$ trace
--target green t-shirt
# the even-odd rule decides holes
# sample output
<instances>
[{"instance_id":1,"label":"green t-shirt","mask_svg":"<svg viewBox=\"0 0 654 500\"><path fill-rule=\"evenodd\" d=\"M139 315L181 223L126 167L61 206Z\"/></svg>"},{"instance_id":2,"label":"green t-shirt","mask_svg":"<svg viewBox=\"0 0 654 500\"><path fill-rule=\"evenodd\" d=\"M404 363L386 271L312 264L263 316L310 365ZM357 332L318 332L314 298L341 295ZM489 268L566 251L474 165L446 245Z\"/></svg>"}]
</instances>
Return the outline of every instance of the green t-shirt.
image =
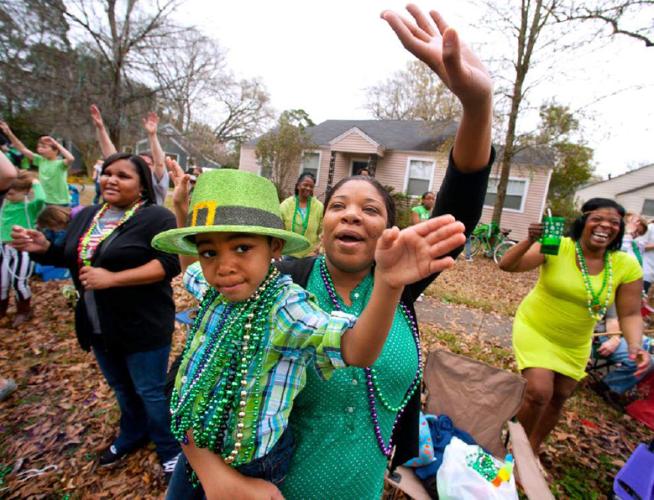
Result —
<instances>
[{"instance_id":1,"label":"green t-shirt","mask_svg":"<svg viewBox=\"0 0 654 500\"><path fill-rule=\"evenodd\" d=\"M430 218L430 211L421 204L417 206L412 208L412 211L418 214L420 221L426 220Z\"/></svg>"},{"instance_id":2,"label":"green t-shirt","mask_svg":"<svg viewBox=\"0 0 654 500\"><path fill-rule=\"evenodd\" d=\"M63 159L49 160L35 153L32 162L38 169L39 179L45 193L45 199L46 203L51 204L65 205L70 203L70 196L68 191L67 176L67 172L68 168Z\"/></svg>"},{"instance_id":3,"label":"green t-shirt","mask_svg":"<svg viewBox=\"0 0 654 500\"><path fill-rule=\"evenodd\" d=\"M5 242L12 241L11 234L11 228L15 225L29 229L36 228L36 220L45 203L45 196L41 183L35 183L32 188L33 194L33 198L25 203L24 201L14 202L5 199L1 209L2 215L0 222L1 229L0 236L0 241Z\"/></svg>"}]
</instances>

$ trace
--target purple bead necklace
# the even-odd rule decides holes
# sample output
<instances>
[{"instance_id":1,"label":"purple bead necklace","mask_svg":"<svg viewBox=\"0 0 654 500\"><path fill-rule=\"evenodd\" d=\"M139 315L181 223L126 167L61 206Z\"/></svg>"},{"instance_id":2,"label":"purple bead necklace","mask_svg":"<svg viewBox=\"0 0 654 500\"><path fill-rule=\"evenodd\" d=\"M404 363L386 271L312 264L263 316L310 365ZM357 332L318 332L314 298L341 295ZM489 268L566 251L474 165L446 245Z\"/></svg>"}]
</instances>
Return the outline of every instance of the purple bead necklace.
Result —
<instances>
[{"instance_id":1,"label":"purple bead necklace","mask_svg":"<svg viewBox=\"0 0 654 500\"><path fill-rule=\"evenodd\" d=\"M371 418L374 428L375 436L380 450L386 457L390 457L393 449L393 432L409 401L419 386L422 378L422 359L417 322L406 305L400 301L400 309L411 330L416 346L418 362L418 367L416 374L399 407L391 407L382 393L380 387L375 383L376 375L373 367L368 367L364 368L366 378L368 398ZM391 436L387 445L384 441L378 419L377 402L376 393L379 394L380 398L384 404L389 410L397 412L391 431ZM321 256L320 269L321 277L335 310L341 309L337 294L327 268L325 258Z\"/></svg>"}]
</instances>

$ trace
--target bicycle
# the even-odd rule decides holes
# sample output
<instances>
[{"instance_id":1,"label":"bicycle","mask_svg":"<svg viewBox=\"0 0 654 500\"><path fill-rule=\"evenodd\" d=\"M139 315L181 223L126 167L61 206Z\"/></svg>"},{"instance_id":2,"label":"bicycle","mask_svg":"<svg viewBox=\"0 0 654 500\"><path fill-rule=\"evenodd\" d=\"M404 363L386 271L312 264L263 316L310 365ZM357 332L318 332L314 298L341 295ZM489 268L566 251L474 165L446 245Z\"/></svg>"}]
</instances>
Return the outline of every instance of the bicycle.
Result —
<instances>
[{"instance_id":1,"label":"bicycle","mask_svg":"<svg viewBox=\"0 0 654 500\"><path fill-rule=\"evenodd\" d=\"M502 229L495 223L491 222L490 224L479 224L473 231L470 237L471 256L476 256L481 250L488 259L492 257L495 263L499 263L502 257L516 242L507 238L512 229Z\"/></svg>"}]
</instances>

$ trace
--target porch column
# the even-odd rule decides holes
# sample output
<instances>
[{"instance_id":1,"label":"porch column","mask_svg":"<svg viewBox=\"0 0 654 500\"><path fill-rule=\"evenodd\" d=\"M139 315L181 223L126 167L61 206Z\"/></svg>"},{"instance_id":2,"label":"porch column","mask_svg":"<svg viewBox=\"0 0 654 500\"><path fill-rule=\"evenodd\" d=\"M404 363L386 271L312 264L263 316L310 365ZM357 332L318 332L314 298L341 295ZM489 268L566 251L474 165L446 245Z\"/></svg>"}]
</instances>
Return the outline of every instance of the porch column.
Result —
<instances>
[{"instance_id":1,"label":"porch column","mask_svg":"<svg viewBox=\"0 0 654 500\"><path fill-rule=\"evenodd\" d=\"M371 177L375 177L377 162L377 155L371 154L369 155L368 164L368 169Z\"/></svg>"},{"instance_id":2,"label":"porch column","mask_svg":"<svg viewBox=\"0 0 654 500\"><path fill-rule=\"evenodd\" d=\"M331 150L330 154L330 158L328 174L327 183L325 194L326 194L331 190L333 183L335 170L336 152Z\"/></svg>"}]
</instances>

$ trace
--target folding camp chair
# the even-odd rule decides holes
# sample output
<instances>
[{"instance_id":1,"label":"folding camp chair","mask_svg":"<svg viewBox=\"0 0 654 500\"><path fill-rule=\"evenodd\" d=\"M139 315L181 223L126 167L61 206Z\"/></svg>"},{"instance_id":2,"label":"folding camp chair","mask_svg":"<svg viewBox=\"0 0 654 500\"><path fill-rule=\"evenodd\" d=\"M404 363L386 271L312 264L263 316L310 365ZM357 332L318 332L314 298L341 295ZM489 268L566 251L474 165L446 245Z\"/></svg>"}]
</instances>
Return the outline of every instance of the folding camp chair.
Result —
<instances>
[{"instance_id":1,"label":"folding camp chair","mask_svg":"<svg viewBox=\"0 0 654 500\"><path fill-rule=\"evenodd\" d=\"M507 450L501 436L504 423L508 424L508 434L519 480L527 496L532 499L553 499L546 482L542 476L524 430L519 423L511 421L521 406L527 382L519 375L493 367L481 362L442 350L429 352L424 372L424 382L428 393L424 411L429 414L449 416L456 427L471 434L478 444L503 461ZM386 476L387 482L416 500L427 500L431 497L410 468L400 467Z\"/></svg>"}]
</instances>

